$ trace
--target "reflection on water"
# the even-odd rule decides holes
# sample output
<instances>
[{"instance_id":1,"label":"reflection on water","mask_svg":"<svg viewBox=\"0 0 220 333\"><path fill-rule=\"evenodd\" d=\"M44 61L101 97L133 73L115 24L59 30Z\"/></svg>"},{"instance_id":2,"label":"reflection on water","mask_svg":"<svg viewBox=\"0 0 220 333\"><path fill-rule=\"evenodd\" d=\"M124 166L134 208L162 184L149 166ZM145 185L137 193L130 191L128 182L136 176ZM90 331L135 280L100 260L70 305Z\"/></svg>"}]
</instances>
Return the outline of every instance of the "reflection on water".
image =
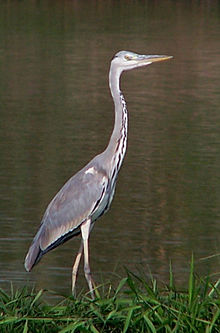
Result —
<instances>
[{"instance_id":1,"label":"reflection on water","mask_svg":"<svg viewBox=\"0 0 220 333\"><path fill-rule=\"evenodd\" d=\"M191 252L195 253L198 273L219 273L219 256L203 261L198 259L219 253L219 201L220 197L219 148L220 103L219 86L220 18L218 1L185 3L166 1L159 5L157 1L133 2L129 4L122 1L93 1L24 2L0 3L0 35L2 43L0 49L0 96L1 114L0 147L1 160L0 171L1 192L0 209L1 230L0 241L0 286L7 286L10 280L16 285L23 285L26 281L37 282L36 286L69 292L71 266L80 242L76 238L46 255L30 275L23 270L23 258L38 227L44 210L51 199L64 182L107 144L113 125L113 107L108 88L108 69L110 60L114 53L121 49L128 49L143 53L174 54L174 59L170 62L152 65L148 68L124 74L122 86L127 101L130 118L128 150L119 178L116 194L112 207L108 214L97 222L91 236L91 266L97 281L118 281L118 276L124 276L124 265L132 270L150 271L162 281L168 281L168 261L172 260L177 283L185 283ZM84 279L79 278L79 284L85 286Z\"/></svg>"}]
</instances>

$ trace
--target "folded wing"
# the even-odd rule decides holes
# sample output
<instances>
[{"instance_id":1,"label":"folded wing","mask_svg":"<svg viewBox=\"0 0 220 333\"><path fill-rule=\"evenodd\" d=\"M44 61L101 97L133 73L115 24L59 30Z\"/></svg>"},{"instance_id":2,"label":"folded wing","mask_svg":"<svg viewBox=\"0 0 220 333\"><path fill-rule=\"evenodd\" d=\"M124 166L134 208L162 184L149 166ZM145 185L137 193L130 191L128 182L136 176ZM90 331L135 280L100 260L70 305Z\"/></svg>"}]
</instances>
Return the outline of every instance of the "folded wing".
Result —
<instances>
[{"instance_id":1,"label":"folded wing","mask_svg":"<svg viewBox=\"0 0 220 333\"><path fill-rule=\"evenodd\" d=\"M80 233L80 226L82 222L93 215L93 214L97 216L97 211L101 205L102 201L106 201L108 183L108 179L106 173L102 169L92 166L90 162L88 165L72 177L67 182L56 195L47 208L44 215L39 229L36 235L25 259L25 267L27 271L31 270L33 266L37 263L44 254L70 238ZM101 210L98 215L101 215Z\"/></svg>"}]
</instances>

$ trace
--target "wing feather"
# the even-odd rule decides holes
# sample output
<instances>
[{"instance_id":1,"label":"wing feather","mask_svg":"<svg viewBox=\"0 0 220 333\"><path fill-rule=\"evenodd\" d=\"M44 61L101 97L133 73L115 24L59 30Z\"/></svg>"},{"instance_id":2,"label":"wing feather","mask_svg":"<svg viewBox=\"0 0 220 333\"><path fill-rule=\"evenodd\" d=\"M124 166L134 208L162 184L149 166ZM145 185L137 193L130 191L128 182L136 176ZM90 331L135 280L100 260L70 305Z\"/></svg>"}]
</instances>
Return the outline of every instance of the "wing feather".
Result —
<instances>
[{"instance_id":1,"label":"wing feather","mask_svg":"<svg viewBox=\"0 0 220 333\"><path fill-rule=\"evenodd\" d=\"M97 215L96 211L100 207L96 203L101 201L106 194L107 190L108 178L104 171L88 165L72 177L67 182L55 196L48 206L43 217L40 228L36 235L25 259L25 268L29 271L40 260L41 256L64 241L79 233L81 223L94 214Z\"/></svg>"}]
</instances>

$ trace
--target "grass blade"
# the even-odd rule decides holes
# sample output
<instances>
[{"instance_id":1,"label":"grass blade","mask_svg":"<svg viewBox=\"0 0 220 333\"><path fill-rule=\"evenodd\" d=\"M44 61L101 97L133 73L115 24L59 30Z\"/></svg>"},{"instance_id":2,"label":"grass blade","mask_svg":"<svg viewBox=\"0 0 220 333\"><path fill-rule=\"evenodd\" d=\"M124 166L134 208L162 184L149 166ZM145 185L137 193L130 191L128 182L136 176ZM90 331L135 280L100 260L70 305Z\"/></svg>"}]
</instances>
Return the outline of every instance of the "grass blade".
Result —
<instances>
[{"instance_id":1,"label":"grass blade","mask_svg":"<svg viewBox=\"0 0 220 333\"><path fill-rule=\"evenodd\" d=\"M42 295L43 294L43 290L41 289L37 294L32 302L30 306L32 309L33 306Z\"/></svg>"},{"instance_id":2,"label":"grass blade","mask_svg":"<svg viewBox=\"0 0 220 333\"><path fill-rule=\"evenodd\" d=\"M147 316L145 313L144 318L146 322L148 327L149 327L150 331L148 332L157 333L156 329L152 322Z\"/></svg>"},{"instance_id":3,"label":"grass blade","mask_svg":"<svg viewBox=\"0 0 220 333\"><path fill-rule=\"evenodd\" d=\"M218 279L218 280L214 285L210 291L208 295L211 297L212 297L215 292L217 292L217 290L220 284L220 279ZM219 294L219 293L216 294L220 295Z\"/></svg>"},{"instance_id":4,"label":"grass blade","mask_svg":"<svg viewBox=\"0 0 220 333\"><path fill-rule=\"evenodd\" d=\"M23 333L28 333L28 320L26 320L25 323L23 331Z\"/></svg>"},{"instance_id":5,"label":"grass blade","mask_svg":"<svg viewBox=\"0 0 220 333\"><path fill-rule=\"evenodd\" d=\"M189 302L189 306L191 309L193 299L194 297L195 284L194 273L194 259L193 254L192 254L190 266L189 284L188 291Z\"/></svg>"},{"instance_id":6,"label":"grass blade","mask_svg":"<svg viewBox=\"0 0 220 333\"><path fill-rule=\"evenodd\" d=\"M123 330L123 333L126 333L129 327L131 320L132 315L133 313L133 309L130 309L128 312L125 323Z\"/></svg>"}]
</instances>

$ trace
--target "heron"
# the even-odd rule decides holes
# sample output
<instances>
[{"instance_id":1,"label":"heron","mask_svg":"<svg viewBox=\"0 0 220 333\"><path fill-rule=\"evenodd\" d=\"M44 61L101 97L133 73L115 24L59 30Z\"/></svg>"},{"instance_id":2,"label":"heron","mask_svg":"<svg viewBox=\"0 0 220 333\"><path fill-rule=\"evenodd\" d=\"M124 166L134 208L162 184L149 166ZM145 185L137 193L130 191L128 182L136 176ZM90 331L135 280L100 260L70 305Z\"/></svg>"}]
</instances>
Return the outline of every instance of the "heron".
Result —
<instances>
[{"instance_id":1,"label":"heron","mask_svg":"<svg viewBox=\"0 0 220 333\"><path fill-rule=\"evenodd\" d=\"M85 166L67 181L64 185L58 192L49 204L43 216L40 227L33 240L25 259L25 268L28 272L39 262L43 255L75 236L81 234L81 241L79 250L72 268L72 292L75 296L75 290L77 274L82 254L84 254L84 274L87 281L90 294L93 299L95 287L91 274L89 259L89 237L95 221L101 216L108 211L114 195L117 177L125 155L127 143L128 119L127 109L125 100L120 88L120 79L122 72L149 65L153 63L168 60L173 56L161 55L145 55L139 54L129 51L120 51L113 57L110 65L109 78L109 86L114 104L115 114L115 118L113 130L108 144L105 150L96 156Z\"/></svg>"}]
</instances>

